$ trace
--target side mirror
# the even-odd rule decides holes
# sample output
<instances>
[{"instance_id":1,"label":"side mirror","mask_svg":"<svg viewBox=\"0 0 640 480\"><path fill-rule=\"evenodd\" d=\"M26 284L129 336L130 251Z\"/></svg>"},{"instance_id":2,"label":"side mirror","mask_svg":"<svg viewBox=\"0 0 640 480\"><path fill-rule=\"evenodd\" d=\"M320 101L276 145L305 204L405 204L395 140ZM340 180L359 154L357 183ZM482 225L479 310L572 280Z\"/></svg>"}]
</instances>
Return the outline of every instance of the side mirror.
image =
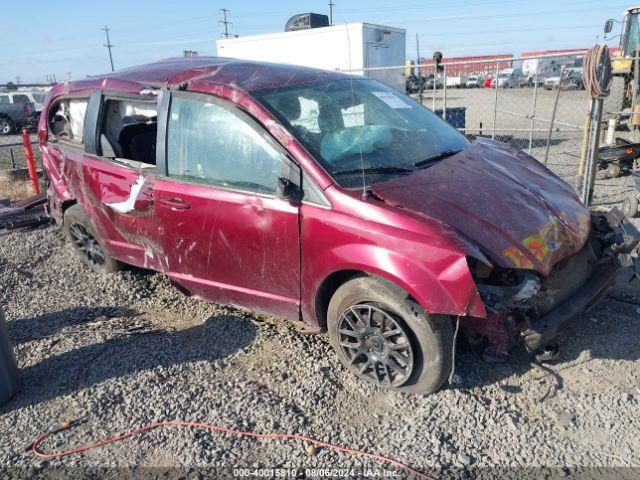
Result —
<instances>
[{"instance_id":1,"label":"side mirror","mask_svg":"<svg viewBox=\"0 0 640 480\"><path fill-rule=\"evenodd\" d=\"M279 197L290 201L295 204L300 204L304 195L301 187L290 180L281 176L278 180L277 192Z\"/></svg>"},{"instance_id":2,"label":"side mirror","mask_svg":"<svg viewBox=\"0 0 640 480\"><path fill-rule=\"evenodd\" d=\"M300 167L294 162L290 160L284 160L281 175L278 179L277 189L278 197L289 200L293 204L301 204L304 193L301 187L302 181L302 172Z\"/></svg>"},{"instance_id":3,"label":"side mirror","mask_svg":"<svg viewBox=\"0 0 640 480\"><path fill-rule=\"evenodd\" d=\"M605 24L604 29L604 33L607 34L611 32L613 28L614 19L608 19Z\"/></svg>"}]
</instances>

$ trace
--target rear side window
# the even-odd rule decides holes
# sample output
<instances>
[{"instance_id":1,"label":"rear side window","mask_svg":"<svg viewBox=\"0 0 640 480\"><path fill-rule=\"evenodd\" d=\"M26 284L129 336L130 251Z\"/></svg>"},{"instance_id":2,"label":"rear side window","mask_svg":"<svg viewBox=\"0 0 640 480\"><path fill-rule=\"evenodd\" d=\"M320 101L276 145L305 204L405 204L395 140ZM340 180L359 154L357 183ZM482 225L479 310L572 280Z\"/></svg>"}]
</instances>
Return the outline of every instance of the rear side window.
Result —
<instances>
[{"instance_id":1,"label":"rear side window","mask_svg":"<svg viewBox=\"0 0 640 480\"><path fill-rule=\"evenodd\" d=\"M27 103L31 101L27 95L21 94L16 94L18 95L13 95L13 103Z\"/></svg>"},{"instance_id":2,"label":"rear side window","mask_svg":"<svg viewBox=\"0 0 640 480\"><path fill-rule=\"evenodd\" d=\"M106 99L103 109L102 120L100 124L99 139L101 154L106 157L124 159L151 165L156 165L157 112L157 104L155 99L147 101L132 99Z\"/></svg>"},{"instance_id":3,"label":"rear side window","mask_svg":"<svg viewBox=\"0 0 640 480\"><path fill-rule=\"evenodd\" d=\"M83 142L83 134L84 120L87 107L87 99L64 99L53 103L49 111L49 126L51 134L57 139L62 140L67 140L79 143Z\"/></svg>"},{"instance_id":4,"label":"rear side window","mask_svg":"<svg viewBox=\"0 0 640 480\"><path fill-rule=\"evenodd\" d=\"M275 193L281 166L281 154L250 125L230 111L216 104L178 97L172 100L169 117L167 139L167 163L169 176L269 194Z\"/></svg>"},{"instance_id":5,"label":"rear side window","mask_svg":"<svg viewBox=\"0 0 640 480\"><path fill-rule=\"evenodd\" d=\"M0 95L0 104L9 104L10 102L9 96L7 95Z\"/></svg>"}]
</instances>

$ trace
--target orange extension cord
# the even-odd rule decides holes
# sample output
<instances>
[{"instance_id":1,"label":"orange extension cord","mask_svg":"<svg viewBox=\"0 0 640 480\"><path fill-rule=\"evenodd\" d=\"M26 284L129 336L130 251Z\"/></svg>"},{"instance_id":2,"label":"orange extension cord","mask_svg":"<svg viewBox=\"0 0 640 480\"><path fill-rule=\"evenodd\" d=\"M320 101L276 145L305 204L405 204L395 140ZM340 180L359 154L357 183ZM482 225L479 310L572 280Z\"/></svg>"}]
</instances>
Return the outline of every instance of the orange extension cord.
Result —
<instances>
[{"instance_id":1,"label":"orange extension cord","mask_svg":"<svg viewBox=\"0 0 640 480\"><path fill-rule=\"evenodd\" d=\"M306 442L340 452L371 459L397 467L406 471L419 478L427 480L435 480L434 478L420 472L405 464L385 456L345 447L316 439L305 435L282 433L259 433L238 430L221 426L198 422L176 421L166 421L152 424L135 429L127 433L100 441L92 444L88 444L72 449L55 453L46 453L37 448L51 435L71 428L74 423L64 423L60 429L43 434L32 444L31 449L36 456L43 459L52 459L65 457L118 442L157 428L170 427L190 427L221 432L238 436L260 439L286 439Z\"/></svg>"}]
</instances>

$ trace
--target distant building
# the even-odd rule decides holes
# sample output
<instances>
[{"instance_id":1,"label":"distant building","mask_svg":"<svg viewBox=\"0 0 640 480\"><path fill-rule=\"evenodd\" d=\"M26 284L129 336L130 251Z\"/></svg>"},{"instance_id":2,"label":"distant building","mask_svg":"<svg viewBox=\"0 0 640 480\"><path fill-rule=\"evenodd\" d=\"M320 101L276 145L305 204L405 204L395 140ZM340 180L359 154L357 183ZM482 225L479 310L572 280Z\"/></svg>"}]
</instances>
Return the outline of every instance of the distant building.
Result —
<instances>
[{"instance_id":1,"label":"distant building","mask_svg":"<svg viewBox=\"0 0 640 480\"><path fill-rule=\"evenodd\" d=\"M443 57L442 64L452 64L447 66L447 76L461 76L473 74L485 74L495 72L496 68L496 62L497 60L499 70L512 67L514 54L496 54L494 55L468 56L458 57ZM426 75L433 74L433 69L429 67L421 67L421 74ZM433 59L428 59L422 58L420 64L427 64L433 63Z\"/></svg>"},{"instance_id":2,"label":"distant building","mask_svg":"<svg viewBox=\"0 0 640 480\"><path fill-rule=\"evenodd\" d=\"M522 52L520 56L523 57L536 57L548 55L564 55L574 53L584 53L588 50L585 48L577 48L575 49L548 50L538 51Z\"/></svg>"}]
</instances>

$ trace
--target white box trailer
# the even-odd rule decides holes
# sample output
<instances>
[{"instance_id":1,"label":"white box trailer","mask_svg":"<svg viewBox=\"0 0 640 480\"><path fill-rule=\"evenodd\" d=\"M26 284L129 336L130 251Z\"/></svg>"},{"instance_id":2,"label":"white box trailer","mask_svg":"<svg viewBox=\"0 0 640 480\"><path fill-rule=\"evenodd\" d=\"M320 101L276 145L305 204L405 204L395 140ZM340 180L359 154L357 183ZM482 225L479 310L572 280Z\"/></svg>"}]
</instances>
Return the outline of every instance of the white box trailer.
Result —
<instances>
[{"instance_id":1,"label":"white box trailer","mask_svg":"<svg viewBox=\"0 0 640 480\"><path fill-rule=\"evenodd\" d=\"M404 68L367 71L367 68L403 66L405 62L406 44L406 30L402 29L364 23L352 23L319 28L217 40L218 56L250 60L289 64L329 70L350 71L357 75L364 75L378 80L404 93L405 89Z\"/></svg>"}]
</instances>

